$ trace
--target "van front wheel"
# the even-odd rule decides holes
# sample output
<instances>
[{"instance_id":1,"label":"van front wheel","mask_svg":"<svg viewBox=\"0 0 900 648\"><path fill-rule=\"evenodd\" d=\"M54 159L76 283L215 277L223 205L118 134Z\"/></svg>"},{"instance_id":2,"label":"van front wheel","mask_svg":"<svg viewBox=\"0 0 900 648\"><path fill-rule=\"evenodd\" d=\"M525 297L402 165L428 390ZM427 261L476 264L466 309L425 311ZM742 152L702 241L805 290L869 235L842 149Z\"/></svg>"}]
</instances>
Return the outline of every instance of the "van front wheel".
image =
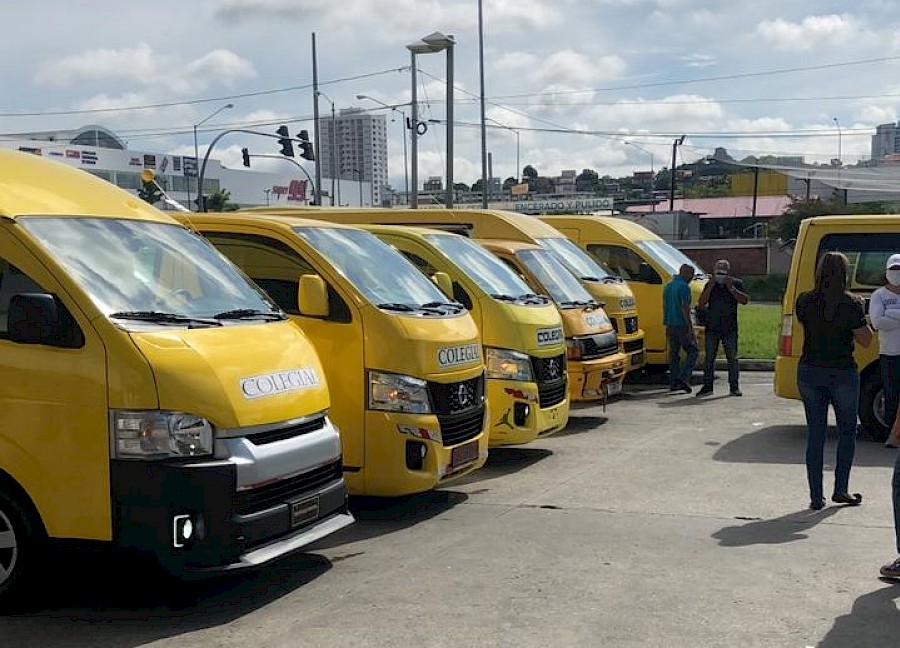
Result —
<instances>
[{"instance_id":1,"label":"van front wheel","mask_svg":"<svg viewBox=\"0 0 900 648\"><path fill-rule=\"evenodd\" d=\"M21 602L21 595L28 586L28 575L33 572L38 552L36 544L38 534L31 515L13 499L0 491L0 608L7 609L12 604Z\"/></svg>"},{"instance_id":2,"label":"van front wheel","mask_svg":"<svg viewBox=\"0 0 900 648\"><path fill-rule=\"evenodd\" d=\"M883 442L887 439L890 429L885 420L885 413L884 390L880 372L876 371L871 374L864 382L860 389L859 418L864 428L875 440Z\"/></svg>"}]
</instances>

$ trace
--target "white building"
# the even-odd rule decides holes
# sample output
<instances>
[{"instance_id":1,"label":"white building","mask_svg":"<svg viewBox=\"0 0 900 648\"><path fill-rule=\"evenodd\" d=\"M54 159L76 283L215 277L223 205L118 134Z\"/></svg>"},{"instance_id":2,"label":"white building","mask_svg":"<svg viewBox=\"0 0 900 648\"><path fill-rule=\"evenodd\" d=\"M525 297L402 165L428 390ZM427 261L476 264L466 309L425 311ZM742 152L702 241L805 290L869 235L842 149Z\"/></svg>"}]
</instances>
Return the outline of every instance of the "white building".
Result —
<instances>
[{"instance_id":1,"label":"white building","mask_svg":"<svg viewBox=\"0 0 900 648\"><path fill-rule=\"evenodd\" d=\"M900 129L898 129L898 124L890 123L878 125L876 128L876 134L871 137L871 156L872 160L881 160L890 154L900 153Z\"/></svg>"},{"instance_id":2,"label":"white building","mask_svg":"<svg viewBox=\"0 0 900 648\"><path fill-rule=\"evenodd\" d=\"M363 183L357 190L363 190L363 204L379 206L385 197L383 188L388 185L387 120L385 116L370 114L359 108L341 109L336 116L319 116L319 152L323 176L334 177L342 180ZM344 182L336 196L341 204L358 204L358 198L354 203L353 196L346 193ZM326 191L330 186L323 181Z\"/></svg>"},{"instance_id":3,"label":"white building","mask_svg":"<svg viewBox=\"0 0 900 648\"><path fill-rule=\"evenodd\" d=\"M135 194L142 186L140 174L143 169L153 170L157 181L173 200L193 209L197 195L197 160L192 156L180 156L164 153L128 149L126 143L112 132L100 126L93 125L69 131L51 131L0 135L0 147L40 155L87 171ZM242 207L273 205L306 205L314 198L311 179L315 174L312 162L299 167L300 159L284 157L283 170L265 172L241 167L233 169L224 166L217 160L210 157L204 175L204 194L208 196L222 188L230 191L230 202ZM343 202L356 206L360 204L356 180L343 180L339 186L344 195ZM323 179L323 190L330 191L331 179ZM363 192L371 192L370 184L363 182ZM162 209L172 209L161 201L156 206ZM323 204L329 205L329 197L324 197Z\"/></svg>"}]
</instances>

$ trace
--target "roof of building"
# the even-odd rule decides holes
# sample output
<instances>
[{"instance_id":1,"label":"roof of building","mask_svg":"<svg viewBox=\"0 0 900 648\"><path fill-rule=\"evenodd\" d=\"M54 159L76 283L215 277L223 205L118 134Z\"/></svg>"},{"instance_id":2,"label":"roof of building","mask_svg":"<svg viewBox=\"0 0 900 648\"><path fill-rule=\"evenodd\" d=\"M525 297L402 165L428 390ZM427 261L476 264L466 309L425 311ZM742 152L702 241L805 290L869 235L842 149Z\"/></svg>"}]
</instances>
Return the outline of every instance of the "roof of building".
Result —
<instances>
[{"instance_id":1,"label":"roof of building","mask_svg":"<svg viewBox=\"0 0 900 648\"><path fill-rule=\"evenodd\" d=\"M76 129L49 131L40 131L24 133L15 133L3 134L6 139L15 139L56 142L122 150L127 150L127 143L114 133L108 129L98 125L87 125Z\"/></svg>"},{"instance_id":2,"label":"roof of building","mask_svg":"<svg viewBox=\"0 0 900 648\"><path fill-rule=\"evenodd\" d=\"M743 218L750 217L753 213L753 196L738 196L734 197L683 199L675 199L673 205L674 211L683 211L699 214L701 219L728 218ZM755 218L769 218L781 215L790 203L792 197L785 195L776 196L757 196L756 203ZM653 206L649 205L638 205L629 208L628 212L649 212L654 211ZM663 211L668 209L668 201L656 205L655 211Z\"/></svg>"}]
</instances>

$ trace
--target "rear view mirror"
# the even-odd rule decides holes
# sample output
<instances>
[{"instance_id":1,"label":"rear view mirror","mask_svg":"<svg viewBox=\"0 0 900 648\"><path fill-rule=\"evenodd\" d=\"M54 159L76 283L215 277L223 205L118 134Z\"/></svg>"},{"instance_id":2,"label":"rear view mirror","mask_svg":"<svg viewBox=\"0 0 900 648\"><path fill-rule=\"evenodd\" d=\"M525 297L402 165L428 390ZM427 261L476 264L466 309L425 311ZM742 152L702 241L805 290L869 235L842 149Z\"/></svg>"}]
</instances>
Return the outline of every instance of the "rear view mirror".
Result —
<instances>
[{"instance_id":1,"label":"rear view mirror","mask_svg":"<svg viewBox=\"0 0 900 648\"><path fill-rule=\"evenodd\" d=\"M660 276L656 272L647 262L641 262L639 267L638 280L644 283L653 284L657 284L662 283Z\"/></svg>"},{"instance_id":2,"label":"rear view mirror","mask_svg":"<svg viewBox=\"0 0 900 648\"><path fill-rule=\"evenodd\" d=\"M327 286L322 278L318 275L302 275L300 279L298 293L298 302L300 314L311 317L328 317L329 313L329 307Z\"/></svg>"},{"instance_id":3,"label":"rear view mirror","mask_svg":"<svg viewBox=\"0 0 900 648\"><path fill-rule=\"evenodd\" d=\"M438 271L434 273L431 278L434 283L435 283L445 296L449 298L453 298L453 287L451 278L447 273Z\"/></svg>"},{"instance_id":4,"label":"rear view mirror","mask_svg":"<svg viewBox=\"0 0 900 648\"><path fill-rule=\"evenodd\" d=\"M10 341L22 344L37 344L70 348L78 348L84 344L84 339L80 329L70 314L54 295L43 293L24 293L11 296L7 318L8 337Z\"/></svg>"}]
</instances>

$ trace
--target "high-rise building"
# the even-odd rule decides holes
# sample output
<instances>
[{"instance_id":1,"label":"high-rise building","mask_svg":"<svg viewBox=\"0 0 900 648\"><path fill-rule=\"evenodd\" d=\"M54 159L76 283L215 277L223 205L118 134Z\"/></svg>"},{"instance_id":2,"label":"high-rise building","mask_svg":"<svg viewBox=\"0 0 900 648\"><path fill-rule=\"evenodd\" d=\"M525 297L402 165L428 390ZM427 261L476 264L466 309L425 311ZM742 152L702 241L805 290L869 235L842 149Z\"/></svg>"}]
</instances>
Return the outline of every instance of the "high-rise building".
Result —
<instances>
[{"instance_id":1,"label":"high-rise building","mask_svg":"<svg viewBox=\"0 0 900 648\"><path fill-rule=\"evenodd\" d=\"M323 176L367 183L368 195L363 197L362 204L379 206L385 196L384 189L388 184L387 120L384 115L373 115L359 108L340 109L335 117L321 116L319 120L319 155ZM342 203L356 202L343 198Z\"/></svg>"},{"instance_id":2,"label":"high-rise building","mask_svg":"<svg viewBox=\"0 0 900 648\"><path fill-rule=\"evenodd\" d=\"M871 145L871 156L873 161L881 160L888 156L896 153L900 153L900 124L889 123L876 126L876 134L872 136Z\"/></svg>"}]
</instances>

